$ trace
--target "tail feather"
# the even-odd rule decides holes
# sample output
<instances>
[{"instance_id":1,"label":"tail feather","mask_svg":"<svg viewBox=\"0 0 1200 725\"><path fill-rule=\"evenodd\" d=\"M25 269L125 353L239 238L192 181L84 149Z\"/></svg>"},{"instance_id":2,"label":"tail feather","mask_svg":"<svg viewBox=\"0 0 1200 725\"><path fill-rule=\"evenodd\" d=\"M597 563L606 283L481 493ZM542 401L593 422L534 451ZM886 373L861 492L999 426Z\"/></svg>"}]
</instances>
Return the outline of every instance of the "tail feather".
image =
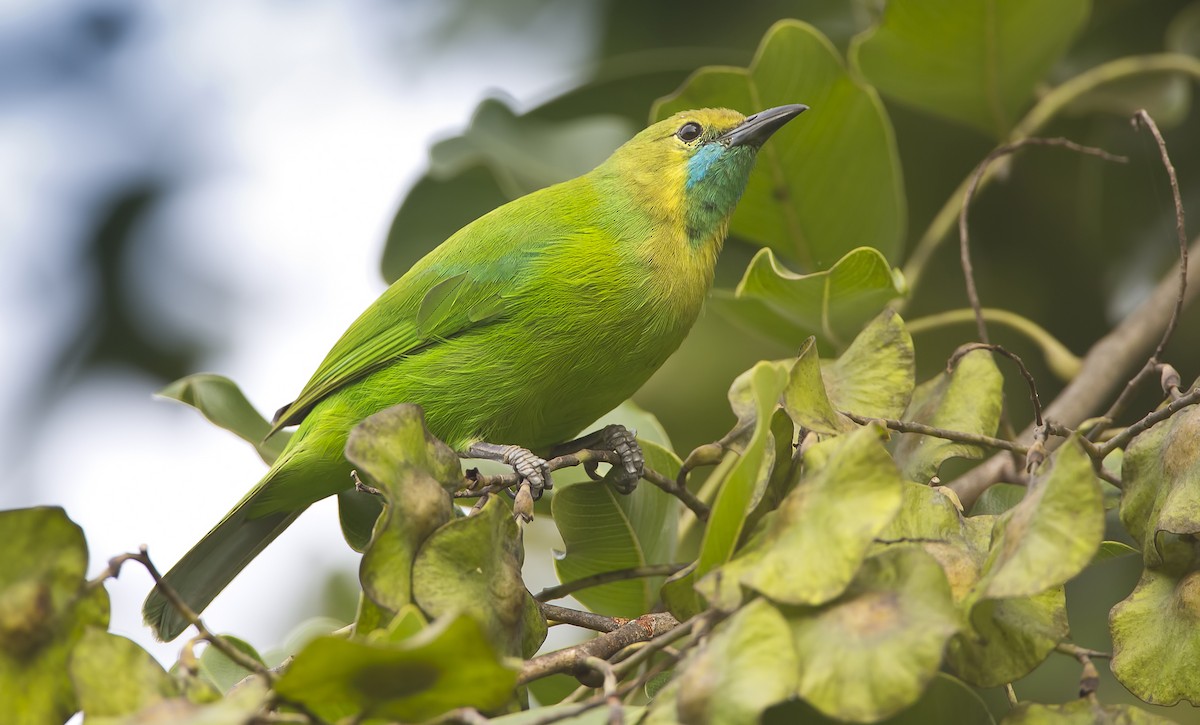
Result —
<instances>
[{"instance_id":1,"label":"tail feather","mask_svg":"<svg viewBox=\"0 0 1200 725\"><path fill-rule=\"evenodd\" d=\"M257 518L248 518L246 511L251 500L245 500L181 559L163 578L164 582L179 595L192 611L199 613L216 597L248 563L292 523L303 510L275 513ZM161 640L169 641L177 637L190 624L155 586L143 605L144 620Z\"/></svg>"}]
</instances>

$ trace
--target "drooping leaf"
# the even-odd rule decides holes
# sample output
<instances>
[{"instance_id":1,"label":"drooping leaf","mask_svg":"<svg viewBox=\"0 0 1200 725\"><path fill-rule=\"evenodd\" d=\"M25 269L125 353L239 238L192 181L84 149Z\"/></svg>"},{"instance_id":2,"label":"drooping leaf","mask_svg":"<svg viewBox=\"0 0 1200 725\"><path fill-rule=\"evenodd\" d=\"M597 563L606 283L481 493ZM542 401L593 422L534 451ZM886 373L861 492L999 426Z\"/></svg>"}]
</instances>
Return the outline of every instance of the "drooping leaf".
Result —
<instances>
[{"instance_id":1,"label":"drooping leaf","mask_svg":"<svg viewBox=\"0 0 1200 725\"><path fill-rule=\"evenodd\" d=\"M987 488L977 500L971 510L971 515L1001 515L1018 504L1024 499L1027 490L1025 486L1007 483L995 483Z\"/></svg>"},{"instance_id":2,"label":"drooping leaf","mask_svg":"<svg viewBox=\"0 0 1200 725\"><path fill-rule=\"evenodd\" d=\"M892 547L866 560L853 582L839 598L822 607L785 609L800 663L800 679L797 689L798 695L827 716L859 722L871 722L892 715L917 702L939 668L947 640L959 629L947 580L937 562L915 546Z\"/></svg>"},{"instance_id":3,"label":"drooping leaf","mask_svg":"<svg viewBox=\"0 0 1200 725\"><path fill-rule=\"evenodd\" d=\"M792 334L791 329L803 329L838 347L844 347L888 302L906 294L906 286L898 272L893 270L880 252L870 247L858 247L848 251L823 270L807 274L795 273L780 263L771 249L760 250L749 264L735 292L736 299L753 301L755 306L764 306L772 313L788 321L787 340ZM726 310L736 315L740 309L734 304Z\"/></svg>"},{"instance_id":4,"label":"drooping leaf","mask_svg":"<svg viewBox=\"0 0 1200 725\"><path fill-rule=\"evenodd\" d=\"M836 434L848 432L854 428L854 424L834 407L827 392L814 337L809 337L800 348L796 361L790 371L783 397L783 407L795 423L814 432L826 434Z\"/></svg>"},{"instance_id":5,"label":"drooping leaf","mask_svg":"<svg viewBox=\"0 0 1200 725\"><path fill-rule=\"evenodd\" d=\"M180 402L193 407L212 423L233 433L252 445L261 458L268 464L272 463L285 446L291 434L283 430L266 440L271 424L251 405L236 383L224 376L206 373L192 375L176 381L159 391L158 396Z\"/></svg>"},{"instance_id":6,"label":"drooping leaf","mask_svg":"<svg viewBox=\"0 0 1200 725\"><path fill-rule=\"evenodd\" d=\"M748 416L753 422L753 431L745 448L721 485L704 531L696 576L701 577L730 559L741 535L746 516L760 486L765 486L771 467L769 441L771 414L777 405L786 382L786 371L776 364L761 361L739 379L745 379L751 398L744 404L734 404L735 411L741 419L746 413L745 408L752 407L753 413ZM736 397L734 391L739 386L736 381L730 392L731 402Z\"/></svg>"},{"instance_id":7,"label":"drooping leaf","mask_svg":"<svg viewBox=\"0 0 1200 725\"><path fill-rule=\"evenodd\" d=\"M733 607L741 597L735 588L742 584L780 603L817 606L839 595L852 580L873 540L895 515L901 504L901 478L880 440L881 430L874 426L866 426L849 435L816 445L834 448L827 464L800 480L782 502L762 534L729 563L707 574L696 586L710 601Z\"/></svg>"},{"instance_id":8,"label":"drooping leaf","mask_svg":"<svg viewBox=\"0 0 1200 725\"><path fill-rule=\"evenodd\" d=\"M1141 545L1146 565L1156 567L1162 564L1162 541L1166 535L1194 535L1200 533L1200 406L1191 406L1135 437L1126 450L1122 466L1123 485L1120 512L1121 521L1135 540Z\"/></svg>"},{"instance_id":9,"label":"drooping leaf","mask_svg":"<svg viewBox=\"0 0 1200 725\"><path fill-rule=\"evenodd\" d=\"M509 656L528 655L527 608L538 606L525 588L521 574L523 555L519 530L510 510L499 497L492 496L480 511L470 516L453 519L436 530L421 545L412 567L412 598L427 615L439 617L459 612L472 616L481 624L497 651ZM544 619L537 618L542 628L535 644L540 645L545 636Z\"/></svg>"},{"instance_id":10,"label":"drooping leaf","mask_svg":"<svg viewBox=\"0 0 1200 725\"><path fill-rule=\"evenodd\" d=\"M1031 596L1064 584L1084 569L1092 560L1103 538L1105 523L1102 495L1089 457L1075 438L1071 438L1055 451L1048 463L1050 470L1037 476L1024 499L997 519L989 556L984 566L978 596L994 599L1008 599Z\"/></svg>"},{"instance_id":11,"label":"drooping leaf","mask_svg":"<svg viewBox=\"0 0 1200 725\"><path fill-rule=\"evenodd\" d=\"M567 582L603 572L674 561L680 506L678 499L643 481L631 495L621 495L609 485L588 481L557 486L551 504L553 518L565 545L565 551L555 559L554 566L560 581ZM573 596L592 610L612 616L635 617L648 612L657 599L662 577L653 577L617 582L576 592ZM648 440L639 440L647 467L674 479L682 463L671 451Z\"/></svg>"},{"instance_id":12,"label":"drooping leaf","mask_svg":"<svg viewBox=\"0 0 1200 725\"><path fill-rule=\"evenodd\" d=\"M76 697L67 666L74 647L90 627L107 628L109 617L109 600L103 587L87 588L84 579L88 556L83 531L57 506L0 511L0 527L4 540L4 556L0 558L0 698L7 719L15 725L36 725L67 720L76 709Z\"/></svg>"},{"instance_id":13,"label":"drooping leaf","mask_svg":"<svg viewBox=\"0 0 1200 725\"><path fill-rule=\"evenodd\" d=\"M1113 642L1112 672L1123 685L1139 698L1152 704L1171 705L1183 700L1200 706L1200 669L1195 666L1200 657L1200 556L1193 541L1168 539L1162 547L1163 560L1160 567L1145 567L1139 582L1131 594L1112 608L1109 619Z\"/></svg>"},{"instance_id":14,"label":"drooping leaf","mask_svg":"<svg viewBox=\"0 0 1200 725\"><path fill-rule=\"evenodd\" d=\"M908 406L913 393L915 382L915 354L911 336L906 330L902 319L893 310L885 309L863 328L846 350L829 364L822 367L823 378L831 401L838 410L846 410L860 415L879 418L898 418Z\"/></svg>"},{"instance_id":15,"label":"drooping leaf","mask_svg":"<svg viewBox=\"0 0 1200 725\"><path fill-rule=\"evenodd\" d=\"M795 691L798 675L796 652L791 644L788 623L776 608L760 598L741 609L715 631L704 647L698 649L680 666L672 689L660 693L651 706L652 713L647 722L743 723L756 722L760 713L772 705L788 698Z\"/></svg>"},{"instance_id":16,"label":"drooping leaf","mask_svg":"<svg viewBox=\"0 0 1200 725\"><path fill-rule=\"evenodd\" d=\"M1013 681L1027 674L1040 664L1068 633L1065 594L1062 587L1053 588L1031 597L1004 599L981 599L985 561L996 556L992 553L997 517L984 515L966 518L963 531L965 542L947 550L939 560L954 564L945 568L949 576L952 570L962 583L975 580L956 600L968 628L952 638L947 650L947 661L959 677L974 685L989 687Z\"/></svg>"},{"instance_id":17,"label":"drooping leaf","mask_svg":"<svg viewBox=\"0 0 1200 725\"><path fill-rule=\"evenodd\" d=\"M88 719L127 715L137 712L150 705L180 695L178 685L150 654L130 640L95 628L88 628L76 645L70 660L69 671L81 708Z\"/></svg>"},{"instance_id":18,"label":"drooping leaf","mask_svg":"<svg viewBox=\"0 0 1200 725\"><path fill-rule=\"evenodd\" d=\"M1000 417L1003 379L990 354L985 350L974 350L961 357L951 373L944 372L916 387L903 419L953 431L991 436L996 433ZM977 445L912 433L903 433L896 437L893 446L895 460L907 478L921 482L929 481L937 472L943 462L951 457L980 458L985 450Z\"/></svg>"},{"instance_id":19,"label":"drooping leaf","mask_svg":"<svg viewBox=\"0 0 1200 725\"><path fill-rule=\"evenodd\" d=\"M1091 0L1061 0L1048 4L1039 0L1017 0L966 2L955 0L893 0L887 4L881 23L854 39L848 56L863 76L889 97L927 112L972 126L998 139L1006 135L1032 100L1034 88L1061 55L1089 16Z\"/></svg>"},{"instance_id":20,"label":"drooping leaf","mask_svg":"<svg viewBox=\"0 0 1200 725\"><path fill-rule=\"evenodd\" d=\"M482 627L472 616L460 615L442 618L411 638L389 645L374 645L332 637L319 637L303 649L274 686L279 696L305 705L330 722L346 716L366 715L409 721L424 721L461 706L487 710L502 706L511 696L517 675L495 651Z\"/></svg>"},{"instance_id":21,"label":"drooping leaf","mask_svg":"<svg viewBox=\"0 0 1200 725\"><path fill-rule=\"evenodd\" d=\"M1116 541L1103 541L1097 551L1091 563L1098 563L1130 555L1137 554L1138 550L1122 542Z\"/></svg>"},{"instance_id":22,"label":"drooping leaf","mask_svg":"<svg viewBox=\"0 0 1200 725\"><path fill-rule=\"evenodd\" d=\"M826 270L855 247L867 245L879 250L886 259L899 255L906 214L901 171L890 121L874 90L853 80L833 45L814 27L791 19L777 22L764 37L749 68L711 67L695 72L678 92L659 101L651 113L656 121L684 109L725 106L748 114L783 104L806 103L813 110L779 130L760 153L757 165L731 222L731 233L787 255L809 271Z\"/></svg>"},{"instance_id":23,"label":"drooping leaf","mask_svg":"<svg viewBox=\"0 0 1200 725\"><path fill-rule=\"evenodd\" d=\"M441 526L451 519L453 511L449 492L461 482L460 462L456 454L427 431L420 407L405 404L386 409L368 418L353 429L346 445L346 456L379 491L388 504L376 523L373 537L361 561L360 574L364 593L374 605L389 613L385 617L359 618L357 631L364 634L375 626L384 626L396 612L412 601L412 570L419 546ZM375 611L368 606L367 613Z\"/></svg>"}]
</instances>

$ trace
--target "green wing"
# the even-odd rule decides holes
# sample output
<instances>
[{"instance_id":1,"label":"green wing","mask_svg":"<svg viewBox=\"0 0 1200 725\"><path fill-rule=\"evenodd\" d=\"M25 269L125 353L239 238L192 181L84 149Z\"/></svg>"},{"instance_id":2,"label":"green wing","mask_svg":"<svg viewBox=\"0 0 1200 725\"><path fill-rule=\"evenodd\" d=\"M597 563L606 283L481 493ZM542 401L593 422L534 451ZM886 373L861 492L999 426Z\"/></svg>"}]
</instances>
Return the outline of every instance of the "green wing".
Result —
<instances>
[{"instance_id":1,"label":"green wing","mask_svg":"<svg viewBox=\"0 0 1200 725\"><path fill-rule=\"evenodd\" d=\"M486 280L469 271L447 274L432 266L427 266L399 280L356 320L330 352L294 402L276 412L268 437L283 428L300 422L317 403L337 390L424 348L502 318L505 313L505 302L502 290L512 279L502 280L490 274Z\"/></svg>"}]
</instances>

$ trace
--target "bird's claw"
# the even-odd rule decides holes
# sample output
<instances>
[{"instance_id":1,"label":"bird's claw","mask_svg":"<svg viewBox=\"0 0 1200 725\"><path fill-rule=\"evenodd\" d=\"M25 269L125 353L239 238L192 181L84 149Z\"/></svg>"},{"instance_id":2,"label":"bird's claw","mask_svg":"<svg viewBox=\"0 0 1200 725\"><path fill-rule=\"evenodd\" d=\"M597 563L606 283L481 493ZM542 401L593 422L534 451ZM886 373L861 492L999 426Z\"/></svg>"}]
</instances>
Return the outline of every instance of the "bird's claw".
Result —
<instances>
[{"instance_id":1,"label":"bird's claw","mask_svg":"<svg viewBox=\"0 0 1200 725\"><path fill-rule=\"evenodd\" d=\"M602 430L606 445L620 457L622 465L613 467L612 475L613 484L621 494L629 494L633 492L644 471L645 460L644 455L636 438L636 434L623 426L619 425L610 425Z\"/></svg>"},{"instance_id":2,"label":"bird's claw","mask_svg":"<svg viewBox=\"0 0 1200 725\"><path fill-rule=\"evenodd\" d=\"M552 489L552 482L549 469L546 461L529 450L518 446L507 446L507 451L501 456L501 462L511 466L521 479L529 484L530 491L534 500L539 499L544 491Z\"/></svg>"}]
</instances>

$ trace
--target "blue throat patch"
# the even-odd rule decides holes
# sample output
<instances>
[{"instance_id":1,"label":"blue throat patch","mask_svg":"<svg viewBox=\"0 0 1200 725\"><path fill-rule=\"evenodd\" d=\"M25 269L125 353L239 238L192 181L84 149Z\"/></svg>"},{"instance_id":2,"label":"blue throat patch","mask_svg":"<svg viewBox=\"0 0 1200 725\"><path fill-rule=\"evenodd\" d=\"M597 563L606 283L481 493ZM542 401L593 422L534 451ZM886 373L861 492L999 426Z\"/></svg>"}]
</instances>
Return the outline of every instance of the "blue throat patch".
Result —
<instances>
[{"instance_id":1,"label":"blue throat patch","mask_svg":"<svg viewBox=\"0 0 1200 725\"><path fill-rule=\"evenodd\" d=\"M712 165L725 151L724 147L716 143L709 143L702 147L688 161L688 176L685 188L690 189L706 177Z\"/></svg>"},{"instance_id":2,"label":"blue throat patch","mask_svg":"<svg viewBox=\"0 0 1200 725\"><path fill-rule=\"evenodd\" d=\"M688 175L685 184L685 217L686 231L693 246L697 247L709 239L718 227L732 211L744 189L754 163L754 150L746 147L727 148L718 143L710 143L700 148L687 162Z\"/></svg>"}]
</instances>

